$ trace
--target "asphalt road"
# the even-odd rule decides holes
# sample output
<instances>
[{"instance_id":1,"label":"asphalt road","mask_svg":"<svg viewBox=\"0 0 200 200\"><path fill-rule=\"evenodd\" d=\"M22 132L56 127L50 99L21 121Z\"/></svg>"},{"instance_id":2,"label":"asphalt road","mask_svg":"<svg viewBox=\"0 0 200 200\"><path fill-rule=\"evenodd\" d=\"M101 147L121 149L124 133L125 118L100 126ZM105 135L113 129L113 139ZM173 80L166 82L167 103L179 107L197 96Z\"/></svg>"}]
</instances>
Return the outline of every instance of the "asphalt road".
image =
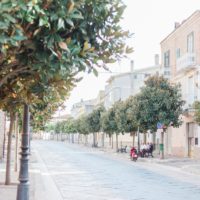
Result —
<instances>
[{"instance_id":1,"label":"asphalt road","mask_svg":"<svg viewBox=\"0 0 200 200\"><path fill-rule=\"evenodd\" d=\"M60 192L64 200L180 200L184 199L193 200L200 200L200 186L191 182L187 182L175 176L168 176L167 173L160 173L160 169L156 173L156 169L152 170L146 169L137 164L108 156L104 153L99 151L94 151L91 149L87 149L71 145L67 145L66 143L50 141L33 141L32 146L39 154L48 171L48 175L52 178Z\"/></svg>"}]
</instances>

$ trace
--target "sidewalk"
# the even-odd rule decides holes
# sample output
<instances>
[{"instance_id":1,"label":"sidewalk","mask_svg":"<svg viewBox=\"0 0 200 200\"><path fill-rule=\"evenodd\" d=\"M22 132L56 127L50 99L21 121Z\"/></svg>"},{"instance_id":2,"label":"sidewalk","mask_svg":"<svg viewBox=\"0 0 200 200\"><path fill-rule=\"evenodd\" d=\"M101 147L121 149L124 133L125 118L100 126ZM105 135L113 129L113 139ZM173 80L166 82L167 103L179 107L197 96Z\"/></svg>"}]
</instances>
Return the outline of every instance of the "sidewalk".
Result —
<instances>
[{"instance_id":1,"label":"sidewalk","mask_svg":"<svg viewBox=\"0 0 200 200\"><path fill-rule=\"evenodd\" d=\"M11 174L12 180L12 184L8 186L4 185L5 181L5 163L1 161L0 162L0 200L15 200L16 198L17 184L17 180L18 174L16 172L12 171Z\"/></svg>"},{"instance_id":2,"label":"sidewalk","mask_svg":"<svg viewBox=\"0 0 200 200\"><path fill-rule=\"evenodd\" d=\"M143 164L148 163L149 165L154 164L155 166L155 164L161 167L163 167L174 170L178 170L182 172L183 173L189 174L196 175L200 176L200 160L189 158L183 158L171 156L165 156L165 159L161 159L160 160L159 155L154 154L154 157L144 158L138 158L137 163ZM117 153L115 149L107 148L94 148L80 144L71 144L67 143L67 144L75 146L76 145L80 147L90 149L90 151L98 151L103 152L110 155L115 156L113 157L123 159L127 160L130 160L129 154L129 150L127 150L127 153Z\"/></svg>"},{"instance_id":3,"label":"sidewalk","mask_svg":"<svg viewBox=\"0 0 200 200\"><path fill-rule=\"evenodd\" d=\"M59 191L47 170L37 151L32 151L30 158L30 168L29 172L30 176L29 178L30 184L29 195L30 193L30 200L63 200ZM16 200L17 189L18 179L18 172L14 172L13 169L13 162L11 168L12 169L11 176L11 180L12 184L8 186L4 185L5 179L5 169L6 165L4 161L0 163L0 200Z\"/></svg>"},{"instance_id":4,"label":"sidewalk","mask_svg":"<svg viewBox=\"0 0 200 200\"><path fill-rule=\"evenodd\" d=\"M161 165L167 166L173 168L178 169L186 173L190 173L192 174L199 175L200 177L200 160L189 158L170 157L165 156L167 157L164 159L160 159L159 157L151 158L140 158L139 161L142 162L155 163Z\"/></svg>"}]
</instances>

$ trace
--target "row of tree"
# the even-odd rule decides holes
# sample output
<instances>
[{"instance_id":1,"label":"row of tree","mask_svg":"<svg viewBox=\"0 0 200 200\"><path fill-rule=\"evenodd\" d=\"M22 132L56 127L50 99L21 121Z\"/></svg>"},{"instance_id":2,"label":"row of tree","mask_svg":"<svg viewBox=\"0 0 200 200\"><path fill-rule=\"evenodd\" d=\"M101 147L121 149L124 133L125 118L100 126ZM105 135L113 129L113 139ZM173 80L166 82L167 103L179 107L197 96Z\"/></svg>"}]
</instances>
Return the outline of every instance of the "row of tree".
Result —
<instances>
[{"instance_id":1,"label":"row of tree","mask_svg":"<svg viewBox=\"0 0 200 200\"><path fill-rule=\"evenodd\" d=\"M133 136L133 141L134 143L135 134L140 128L140 132L145 133L149 130L154 133L157 129L158 124L162 125L163 133L170 126L177 127L181 125L181 120L180 116L182 113L182 107L184 103L181 97L180 85L171 85L168 80L160 76L156 75L148 78L145 82L145 86L141 88L140 93L135 96L130 97L125 101L119 101L114 104L111 108L106 111L104 107L100 106L87 116L81 116L78 120L71 119L58 123L53 126L49 127L48 126L49 130L53 130L57 133L78 133L86 135L93 132L93 145L96 146L96 133L103 131L105 133L109 134L109 136L116 134L116 147L118 150L118 135L121 133L131 133ZM162 140L162 145L163 143L163 137Z\"/></svg>"},{"instance_id":2,"label":"row of tree","mask_svg":"<svg viewBox=\"0 0 200 200\"><path fill-rule=\"evenodd\" d=\"M102 67L106 68L106 64L112 63L121 58L126 54L133 51L125 44L125 40L131 36L130 32L122 30L120 23L125 6L121 0L110 0L106 1L86 0L81 1L69 0L22 0L18 1L8 0L1 0L0 3L0 102L0 108L8 113L11 122L9 131L7 157L6 179L5 183L10 185L11 138L12 139L13 126L16 119L16 113L18 113L19 122L23 122L22 147L24 159L20 160L23 164L20 173L27 174L28 166L25 162L28 158L28 137L29 109L31 112L31 121L33 128L40 129L45 126L43 125L66 99L72 89L79 80L76 75L80 72L94 72L97 76L97 67ZM23 183L28 181L28 177L24 177L21 175L19 180ZM28 200L28 196L22 198ZM21 199L19 194L18 199Z\"/></svg>"}]
</instances>

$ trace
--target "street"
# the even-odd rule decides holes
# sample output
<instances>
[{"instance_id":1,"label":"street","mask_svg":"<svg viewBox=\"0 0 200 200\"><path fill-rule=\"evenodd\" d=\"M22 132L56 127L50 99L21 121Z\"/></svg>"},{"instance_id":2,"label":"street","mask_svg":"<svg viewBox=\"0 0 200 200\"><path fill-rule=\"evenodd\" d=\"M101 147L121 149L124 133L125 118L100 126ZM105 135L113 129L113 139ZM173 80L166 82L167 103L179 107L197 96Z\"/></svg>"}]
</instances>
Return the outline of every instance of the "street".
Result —
<instances>
[{"instance_id":1,"label":"street","mask_svg":"<svg viewBox=\"0 0 200 200\"><path fill-rule=\"evenodd\" d=\"M45 175L53 179L61 195L63 200L144 200L180 200L185 199L196 200L200 200L200 185L187 182L179 178L161 174L156 172L156 169L152 170L141 168L139 164L134 162L117 159L107 155L103 152L79 147L67 144L63 142L47 141L32 141L32 152L37 152L48 171ZM32 170L38 165L33 163L31 164Z\"/></svg>"}]
</instances>

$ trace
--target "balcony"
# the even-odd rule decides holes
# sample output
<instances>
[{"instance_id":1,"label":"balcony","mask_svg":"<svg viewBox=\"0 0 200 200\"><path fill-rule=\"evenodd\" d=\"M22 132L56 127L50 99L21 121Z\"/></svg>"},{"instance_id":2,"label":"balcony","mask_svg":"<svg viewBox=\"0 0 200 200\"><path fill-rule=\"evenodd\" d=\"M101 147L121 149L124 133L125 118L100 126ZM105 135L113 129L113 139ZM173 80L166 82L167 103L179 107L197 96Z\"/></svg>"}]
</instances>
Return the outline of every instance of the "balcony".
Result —
<instances>
[{"instance_id":1,"label":"balcony","mask_svg":"<svg viewBox=\"0 0 200 200\"><path fill-rule=\"evenodd\" d=\"M194 53L187 53L185 54L181 57L178 59L177 58L176 67L176 71L179 72L184 72L193 68L194 68L194 67L196 63L196 57Z\"/></svg>"}]
</instances>

